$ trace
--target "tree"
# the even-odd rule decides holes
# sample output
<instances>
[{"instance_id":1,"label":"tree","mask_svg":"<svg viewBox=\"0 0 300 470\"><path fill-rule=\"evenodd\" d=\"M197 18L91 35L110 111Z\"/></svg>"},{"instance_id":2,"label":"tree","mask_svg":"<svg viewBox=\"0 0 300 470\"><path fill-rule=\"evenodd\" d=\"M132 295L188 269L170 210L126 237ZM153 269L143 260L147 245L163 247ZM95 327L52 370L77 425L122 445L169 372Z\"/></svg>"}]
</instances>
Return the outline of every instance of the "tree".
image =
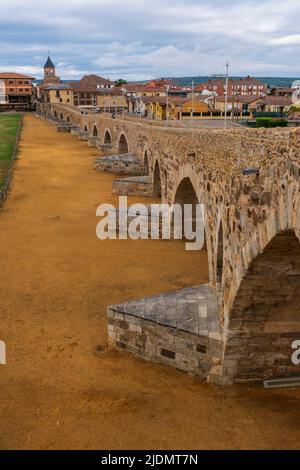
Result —
<instances>
[{"instance_id":1,"label":"tree","mask_svg":"<svg viewBox=\"0 0 300 470\"><path fill-rule=\"evenodd\" d=\"M115 82L115 86L120 87L128 83L127 82L127 81L123 79L119 79Z\"/></svg>"}]
</instances>

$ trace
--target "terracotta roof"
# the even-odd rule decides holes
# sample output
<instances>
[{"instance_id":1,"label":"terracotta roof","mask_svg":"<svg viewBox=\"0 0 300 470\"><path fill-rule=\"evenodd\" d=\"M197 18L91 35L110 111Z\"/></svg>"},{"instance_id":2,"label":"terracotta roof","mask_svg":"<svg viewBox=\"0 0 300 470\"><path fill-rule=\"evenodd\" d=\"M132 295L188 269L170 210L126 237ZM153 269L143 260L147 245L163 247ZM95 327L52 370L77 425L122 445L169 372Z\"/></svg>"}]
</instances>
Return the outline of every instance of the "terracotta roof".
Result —
<instances>
[{"instance_id":1,"label":"terracotta roof","mask_svg":"<svg viewBox=\"0 0 300 470\"><path fill-rule=\"evenodd\" d=\"M273 96L271 95L259 100L258 104L267 105L271 105L288 106L292 105L292 98L288 97L277 96Z\"/></svg>"},{"instance_id":2,"label":"terracotta roof","mask_svg":"<svg viewBox=\"0 0 300 470\"><path fill-rule=\"evenodd\" d=\"M251 103L256 101L261 100L261 96L255 95L236 95L232 96L228 96L228 102L232 103L232 102L236 103L238 102L248 104L246 103ZM215 97L216 102L221 103L225 102L225 97L224 95L220 95Z\"/></svg>"},{"instance_id":3,"label":"terracotta roof","mask_svg":"<svg viewBox=\"0 0 300 470\"><path fill-rule=\"evenodd\" d=\"M126 90L128 92L165 92L165 87L152 87L148 85L136 84L127 84L122 86L122 89Z\"/></svg>"},{"instance_id":4,"label":"terracotta roof","mask_svg":"<svg viewBox=\"0 0 300 470\"><path fill-rule=\"evenodd\" d=\"M33 77L21 74L12 72L3 72L5 73L0 73L0 79L20 79L35 80L35 78Z\"/></svg>"},{"instance_id":5,"label":"terracotta roof","mask_svg":"<svg viewBox=\"0 0 300 470\"><path fill-rule=\"evenodd\" d=\"M137 99L141 99L144 103L148 103L152 102L155 103L159 103L163 105L167 104L167 100L170 104L178 105L182 105L184 104L192 101L192 97L175 97L169 96L167 99L167 96L161 96L157 97L142 97ZM202 103L207 104L202 100L198 98L200 97L194 97L194 102L197 103Z\"/></svg>"},{"instance_id":6,"label":"terracotta roof","mask_svg":"<svg viewBox=\"0 0 300 470\"><path fill-rule=\"evenodd\" d=\"M111 88L101 88L95 89L95 93L101 95L106 95L119 96L123 96L124 93L122 91L119 87L113 87Z\"/></svg>"},{"instance_id":7,"label":"terracotta roof","mask_svg":"<svg viewBox=\"0 0 300 470\"><path fill-rule=\"evenodd\" d=\"M99 91L100 87L103 86L113 86L112 82L99 76L95 75L85 75L80 81L74 82L69 82L69 84L74 91L89 92L94 92Z\"/></svg>"},{"instance_id":8,"label":"terracotta roof","mask_svg":"<svg viewBox=\"0 0 300 470\"><path fill-rule=\"evenodd\" d=\"M272 88L272 91L286 93L294 93L297 89L298 88L282 87L276 87ZM300 90L299 91L300 93Z\"/></svg>"},{"instance_id":9,"label":"terracotta roof","mask_svg":"<svg viewBox=\"0 0 300 470\"><path fill-rule=\"evenodd\" d=\"M234 79L229 79L228 84L228 88L235 86L241 86L245 85L248 86L264 86L264 84L258 79L254 77L244 77L246 78ZM198 84L196 88L196 91L200 91L204 88L210 86L225 86L226 80L225 78L221 78L217 79L211 79L203 83Z\"/></svg>"},{"instance_id":10,"label":"terracotta roof","mask_svg":"<svg viewBox=\"0 0 300 470\"><path fill-rule=\"evenodd\" d=\"M71 86L67 84L63 83L61 84L57 84L49 85L44 88L46 90L72 90Z\"/></svg>"}]
</instances>

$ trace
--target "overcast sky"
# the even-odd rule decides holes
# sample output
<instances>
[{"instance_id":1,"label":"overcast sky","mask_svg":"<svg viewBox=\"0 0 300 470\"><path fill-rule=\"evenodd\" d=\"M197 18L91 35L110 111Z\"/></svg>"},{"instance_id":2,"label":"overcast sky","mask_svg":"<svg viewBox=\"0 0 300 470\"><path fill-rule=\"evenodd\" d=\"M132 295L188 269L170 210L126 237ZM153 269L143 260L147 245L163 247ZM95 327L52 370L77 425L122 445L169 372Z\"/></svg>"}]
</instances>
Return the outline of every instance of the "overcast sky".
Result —
<instances>
[{"instance_id":1,"label":"overcast sky","mask_svg":"<svg viewBox=\"0 0 300 470\"><path fill-rule=\"evenodd\" d=\"M218 0L30 0L0 0L0 70L21 71L40 77L48 49L57 67L58 74L64 78L77 78L87 72L94 72L111 79L122 78L135 80L166 76L196 76L224 72L226 59L230 62L232 75L253 74L263 76L283 76L300 77L300 0L254 0L250 1Z\"/></svg>"}]
</instances>

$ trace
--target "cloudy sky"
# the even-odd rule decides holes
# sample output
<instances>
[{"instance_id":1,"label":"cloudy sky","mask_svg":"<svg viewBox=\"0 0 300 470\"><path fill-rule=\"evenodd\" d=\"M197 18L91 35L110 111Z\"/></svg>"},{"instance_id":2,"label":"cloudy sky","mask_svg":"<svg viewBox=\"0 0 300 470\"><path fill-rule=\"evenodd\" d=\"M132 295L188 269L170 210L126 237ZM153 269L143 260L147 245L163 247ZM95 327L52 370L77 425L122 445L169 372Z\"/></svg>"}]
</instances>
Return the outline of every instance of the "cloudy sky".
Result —
<instances>
[{"instance_id":1,"label":"cloudy sky","mask_svg":"<svg viewBox=\"0 0 300 470\"><path fill-rule=\"evenodd\" d=\"M262 76L281 76L300 77L300 1L295 0L134 0L0 0L0 70L21 71L40 77L48 49L60 75L64 78L77 78L87 72L94 72L111 79L122 78L134 80L165 76L196 76L224 72L226 58L230 63L232 75L254 74Z\"/></svg>"}]
</instances>

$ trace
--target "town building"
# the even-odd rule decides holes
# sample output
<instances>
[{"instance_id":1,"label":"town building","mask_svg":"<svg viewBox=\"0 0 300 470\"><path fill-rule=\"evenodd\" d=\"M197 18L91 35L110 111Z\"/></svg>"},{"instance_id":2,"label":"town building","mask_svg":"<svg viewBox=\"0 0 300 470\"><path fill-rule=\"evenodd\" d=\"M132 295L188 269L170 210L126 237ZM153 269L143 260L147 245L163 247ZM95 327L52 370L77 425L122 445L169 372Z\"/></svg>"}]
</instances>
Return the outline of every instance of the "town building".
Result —
<instances>
[{"instance_id":1,"label":"town building","mask_svg":"<svg viewBox=\"0 0 300 470\"><path fill-rule=\"evenodd\" d=\"M147 84L149 87L153 87L155 88L160 87L164 88L169 87L176 87L176 83L173 80L169 79L152 79L154 80L150 80Z\"/></svg>"},{"instance_id":2,"label":"town building","mask_svg":"<svg viewBox=\"0 0 300 470\"><path fill-rule=\"evenodd\" d=\"M192 117L195 119L200 118L204 115L209 113L210 109L209 105L198 98L191 99L190 97L186 98L172 97L158 97L156 98L148 98L148 102L146 108L146 117L157 120L164 120L168 119L173 120L178 120L189 119Z\"/></svg>"},{"instance_id":3,"label":"town building","mask_svg":"<svg viewBox=\"0 0 300 470\"><path fill-rule=\"evenodd\" d=\"M44 88L43 99L43 103L58 104L67 104L72 105L74 104L73 91L71 87L67 84L62 83L50 85Z\"/></svg>"},{"instance_id":4,"label":"town building","mask_svg":"<svg viewBox=\"0 0 300 470\"><path fill-rule=\"evenodd\" d=\"M271 95L285 97L292 97L295 92L297 92L297 88L283 87L275 87L271 89ZM300 91L299 89L299 93L300 95Z\"/></svg>"},{"instance_id":5,"label":"town building","mask_svg":"<svg viewBox=\"0 0 300 470\"><path fill-rule=\"evenodd\" d=\"M96 94L105 90L111 90L114 86L113 82L96 75L85 75L80 81L76 82L70 82L69 84L73 91L74 101L74 105L80 107L95 107L97 104Z\"/></svg>"},{"instance_id":6,"label":"town building","mask_svg":"<svg viewBox=\"0 0 300 470\"><path fill-rule=\"evenodd\" d=\"M167 92L164 86L152 86L145 84L141 84L129 83L131 84L126 84L121 87L121 88L123 92L128 98L133 97L139 98L142 97L166 96Z\"/></svg>"},{"instance_id":7,"label":"town building","mask_svg":"<svg viewBox=\"0 0 300 470\"><path fill-rule=\"evenodd\" d=\"M0 109L13 109L21 111L31 110L33 101L33 84L34 78L30 76L12 72L5 72L0 74Z\"/></svg>"},{"instance_id":8,"label":"town building","mask_svg":"<svg viewBox=\"0 0 300 470\"><path fill-rule=\"evenodd\" d=\"M121 89L117 87L106 89L98 89L96 93L96 108L98 112L106 112L115 114L122 113L127 110L127 103L126 96L122 93Z\"/></svg>"},{"instance_id":9,"label":"town building","mask_svg":"<svg viewBox=\"0 0 300 470\"><path fill-rule=\"evenodd\" d=\"M257 102L257 110L258 112L269 113L277 113L281 114L286 113L288 112L290 107L292 106L293 102L291 97L277 96L267 96Z\"/></svg>"},{"instance_id":10,"label":"town building","mask_svg":"<svg viewBox=\"0 0 300 470\"><path fill-rule=\"evenodd\" d=\"M244 78L238 79L230 79L228 82L228 96L247 95L262 96L266 94L266 87L261 81L256 78L248 76ZM218 96L225 95L226 91L226 78L221 78L219 79L209 80L206 82L200 84L195 88L195 92L201 94L208 94L213 93Z\"/></svg>"},{"instance_id":11,"label":"town building","mask_svg":"<svg viewBox=\"0 0 300 470\"><path fill-rule=\"evenodd\" d=\"M227 111L232 112L230 111L241 113L251 113L257 110L257 104L261 98L259 96L247 95L238 95L236 96L228 96L227 103ZM216 96L214 102L214 109L223 113L225 113L226 100L226 96Z\"/></svg>"}]
</instances>

